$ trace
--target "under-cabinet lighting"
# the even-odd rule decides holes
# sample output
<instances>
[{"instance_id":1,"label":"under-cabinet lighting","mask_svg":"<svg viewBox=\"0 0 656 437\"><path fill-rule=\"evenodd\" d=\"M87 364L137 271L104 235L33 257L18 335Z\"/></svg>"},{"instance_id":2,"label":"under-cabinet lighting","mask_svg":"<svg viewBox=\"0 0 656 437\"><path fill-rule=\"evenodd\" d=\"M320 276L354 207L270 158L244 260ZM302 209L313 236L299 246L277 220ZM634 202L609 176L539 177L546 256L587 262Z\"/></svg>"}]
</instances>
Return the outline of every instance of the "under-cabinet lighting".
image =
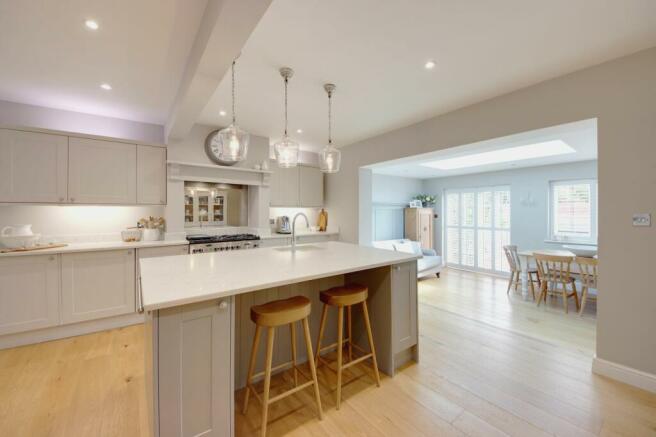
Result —
<instances>
[{"instance_id":1,"label":"under-cabinet lighting","mask_svg":"<svg viewBox=\"0 0 656 437\"><path fill-rule=\"evenodd\" d=\"M518 161L575 153L577 151L562 140L553 140L549 141L497 150L487 152L477 153L451 158L442 159L420 164L423 166L444 170L449 170L503 163L508 163Z\"/></svg>"}]
</instances>

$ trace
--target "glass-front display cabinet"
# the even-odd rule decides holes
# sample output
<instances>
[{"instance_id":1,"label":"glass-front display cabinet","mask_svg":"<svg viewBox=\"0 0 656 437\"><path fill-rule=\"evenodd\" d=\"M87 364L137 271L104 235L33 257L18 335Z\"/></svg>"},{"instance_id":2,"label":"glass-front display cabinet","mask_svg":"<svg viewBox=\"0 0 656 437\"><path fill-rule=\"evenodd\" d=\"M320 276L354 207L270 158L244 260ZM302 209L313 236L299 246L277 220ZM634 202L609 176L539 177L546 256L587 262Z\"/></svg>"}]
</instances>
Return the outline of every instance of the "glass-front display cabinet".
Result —
<instances>
[{"instance_id":1,"label":"glass-front display cabinet","mask_svg":"<svg viewBox=\"0 0 656 437\"><path fill-rule=\"evenodd\" d=\"M185 226L189 227L206 226L225 226L227 214L227 192L217 189L209 187L185 186L184 214Z\"/></svg>"}]
</instances>

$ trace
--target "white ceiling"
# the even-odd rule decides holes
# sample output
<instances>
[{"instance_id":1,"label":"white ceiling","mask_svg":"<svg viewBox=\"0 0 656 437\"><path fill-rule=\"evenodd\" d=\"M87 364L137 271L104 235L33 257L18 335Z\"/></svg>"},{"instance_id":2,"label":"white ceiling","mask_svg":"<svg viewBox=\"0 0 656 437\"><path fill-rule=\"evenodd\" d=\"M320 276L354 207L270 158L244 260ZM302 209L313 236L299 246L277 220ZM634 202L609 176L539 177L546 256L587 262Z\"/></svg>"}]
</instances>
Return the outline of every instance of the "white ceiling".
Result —
<instances>
[{"instance_id":1,"label":"white ceiling","mask_svg":"<svg viewBox=\"0 0 656 437\"><path fill-rule=\"evenodd\" d=\"M337 145L344 145L554 77L656 45L656 0L560 0L538 1L514 0L416 0L412 1L350 0L275 0L250 37L238 62L237 116L239 125L251 132L277 140L283 129L283 88L278 69L283 66L293 67L296 72L290 83L289 107L290 133L307 149L322 147L327 137L327 103L322 83L333 82L338 86L334 98L334 135ZM229 122L230 80L227 74L197 121L211 125L224 125ZM434 59L438 66L430 72L422 68L427 59ZM227 118L218 116L221 109L229 110ZM303 135L296 134L296 128L303 128Z\"/></svg>"},{"instance_id":2,"label":"white ceiling","mask_svg":"<svg viewBox=\"0 0 656 437\"><path fill-rule=\"evenodd\" d=\"M597 124L596 119L590 119L498 138L401 159L367 166L376 174L417 178L423 179L452 176L548 165L597 159ZM440 159L459 157L496 150L545 142L554 140L562 140L574 149L575 153L566 154L547 157L471 167L451 170L442 170L424 166L423 164Z\"/></svg>"},{"instance_id":3,"label":"white ceiling","mask_svg":"<svg viewBox=\"0 0 656 437\"><path fill-rule=\"evenodd\" d=\"M159 124L165 124L185 66L188 55L208 0L55 0L0 0L0 99L43 106ZM90 18L97 20L101 28L93 33L84 26L84 21ZM108 92L98 88L102 82L110 83L114 90Z\"/></svg>"}]
</instances>

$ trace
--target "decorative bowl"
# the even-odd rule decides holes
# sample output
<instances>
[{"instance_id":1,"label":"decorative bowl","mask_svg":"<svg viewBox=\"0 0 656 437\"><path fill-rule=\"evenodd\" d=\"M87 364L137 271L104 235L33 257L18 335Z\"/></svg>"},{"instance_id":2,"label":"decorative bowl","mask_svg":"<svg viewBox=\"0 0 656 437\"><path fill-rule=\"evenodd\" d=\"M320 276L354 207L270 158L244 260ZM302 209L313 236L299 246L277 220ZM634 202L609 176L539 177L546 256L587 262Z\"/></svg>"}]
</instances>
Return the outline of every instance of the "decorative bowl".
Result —
<instances>
[{"instance_id":1,"label":"decorative bowl","mask_svg":"<svg viewBox=\"0 0 656 437\"><path fill-rule=\"evenodd\" d=\"M121 237L124 242L134 242L141 241L142 237L142 233L140 229L126 229L121 232Z\"/></svg>"}]
</instances>

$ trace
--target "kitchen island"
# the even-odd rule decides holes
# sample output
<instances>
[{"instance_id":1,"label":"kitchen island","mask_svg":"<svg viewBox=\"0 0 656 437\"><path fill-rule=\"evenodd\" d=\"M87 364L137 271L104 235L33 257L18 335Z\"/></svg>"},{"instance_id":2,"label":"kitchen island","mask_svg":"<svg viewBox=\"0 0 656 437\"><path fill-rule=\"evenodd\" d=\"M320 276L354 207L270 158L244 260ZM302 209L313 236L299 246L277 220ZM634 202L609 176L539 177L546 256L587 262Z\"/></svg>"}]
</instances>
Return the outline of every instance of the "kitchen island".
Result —
<instances>
[{"instance_id":1,"label":"kitchen island","mask_svg":"<svg viewBox=\"0 0 656 437\"><path fill-rule=\"evenodd\" d=\"M141 260L139 305L146 313L146 376L154 436L229 436L234 434L234 391L244 386L255 325L249 319L250 306L296 295L307 296L313 304L310 325L314 342L318 331L320 311L319 291L350 282L367 285L369 289L368 303L379 369L392 377L399 366L412 359L416 360L418 343L417 314L416 255L338 242L297 245L295 252L289 247L263 248L245 251L208 253ZM280 330L273 364L287 362L291 352L290 337L287 330ZM354 311L354 343L366 347L367 342L359 311ZM332 311L326 327L325 344L334 343L336 336L336 314ZM263 367L263 345L260 345L257 370ZM306 361L304 346L299 348L299 362Z\"/></svg>"}]
</instances>

